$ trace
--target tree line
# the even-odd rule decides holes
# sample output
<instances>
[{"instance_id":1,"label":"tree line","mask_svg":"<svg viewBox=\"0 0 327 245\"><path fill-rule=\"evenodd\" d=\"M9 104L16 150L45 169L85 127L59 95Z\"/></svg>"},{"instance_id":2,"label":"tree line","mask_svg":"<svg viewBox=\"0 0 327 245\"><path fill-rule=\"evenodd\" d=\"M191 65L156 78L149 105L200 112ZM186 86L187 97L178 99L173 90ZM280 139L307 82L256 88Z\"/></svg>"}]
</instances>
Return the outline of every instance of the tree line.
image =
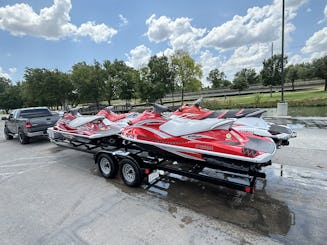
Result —
<instances>
[{"instance_id":1,"label":"tree line","mask_svg":"<svg viewBox=\"0 0 327 245\"><path fill-rule=\"evenodd\" d=\"M20 107L35 106L48 106L54 108L62 108L68 105L74 107L82 103L94 103L98 105L105 100L110 106L113 100L120 99L128 102L133 99L139 99L144 102L161 102L166 95L171 94L173 98L176 92L180 92L183 103L185 91L200 91L202 87L201 79L203 74L201 65L196 63L188 53L182 50L178 50L171 56L152 56L147 65L137 70L127 65L124 61L116 60L112 61L106 60L102 63L95 60L92 65L82 62L73 65L70 72L62 72L57 69L51 70L43 68L25 68L23 81L15 83L4 77L0 77L0 109L8 110ZM287 63L287 57L282 60L281 55L275 55L263 61L263 69L258 74L253 68L245 68L236 73L232 81L227 80L225 73L217 68L210 71L207 80L210 85L207 89L222 89L229 88L241 91L252 85L261 84L272 87L281 83L281 68L282 62ZM325 79L325 92L327 88L327 56L306 63L291 65L285 68L286 80L292 82L294 89L294 82L299 79L306 80L316 78Z\"/></svg>"}]
</instances>

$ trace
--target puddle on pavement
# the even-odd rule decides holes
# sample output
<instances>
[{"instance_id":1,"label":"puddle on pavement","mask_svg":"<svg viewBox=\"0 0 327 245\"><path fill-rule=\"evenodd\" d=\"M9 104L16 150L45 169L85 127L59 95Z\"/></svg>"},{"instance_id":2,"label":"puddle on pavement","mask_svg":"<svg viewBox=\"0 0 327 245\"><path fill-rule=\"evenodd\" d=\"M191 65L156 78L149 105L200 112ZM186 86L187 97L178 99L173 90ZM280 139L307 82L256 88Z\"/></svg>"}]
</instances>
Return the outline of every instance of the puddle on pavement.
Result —
<instances>
[{"instance_id":1,"label":"puddle on pavement","mask_svg":"<svg viewBox=\"0 0 327 245\"><path fill-rule=\"evenodd\" d=\"M120 177L106 180L110 183L113 184L122 191L131 195L135 195L146 192L157 197L169 201L168 210L173 217L178 211L178 206L182 206L204 215L237 225L243 228L249 229L274 238L284 243L303 243L310 242L312 239L318 241L324 241L324 231L320 232L321 234L313 238L308 235L315 232L314 228L317 223L317 217L325 217L327 208L327 177L324 171L320 172L316 170L272 164L274 165L264 168L267 175L267 183L258 179L257 189L254 195L246 194L246 193L192 179L174 174L170 174L162 177L159 181L151 185L145 183L139 188L126 187ZM320 202L321 210L312 209L306 200L312 200L313 197ZM94 175L101 176L95 164L91 170ZM185 226L193 220L189 217L185 217L182 225ZM320 220L322 226L327 225L327 221Z\"/></svg>"},{"instance_id":2,"label":"puddle on pavement","mask_svg":"<svg viewBox=\"0 0 327 245\"><path fill-rule=\"evenodd\" d=\"M274 233L284 235L288 233L292 222L292 216L290 211L286 204L270 197L263 191L258 191L255 195L251 195L241 192L218 186L202 182L189 179L181 179L170 176L166 176L154 185L146 187L151 194L167 199L170 203L174 203L191 209L204 215L238 225L244 228L252 229L260 232L266 234Z\"/></svg>"}]
</instances>

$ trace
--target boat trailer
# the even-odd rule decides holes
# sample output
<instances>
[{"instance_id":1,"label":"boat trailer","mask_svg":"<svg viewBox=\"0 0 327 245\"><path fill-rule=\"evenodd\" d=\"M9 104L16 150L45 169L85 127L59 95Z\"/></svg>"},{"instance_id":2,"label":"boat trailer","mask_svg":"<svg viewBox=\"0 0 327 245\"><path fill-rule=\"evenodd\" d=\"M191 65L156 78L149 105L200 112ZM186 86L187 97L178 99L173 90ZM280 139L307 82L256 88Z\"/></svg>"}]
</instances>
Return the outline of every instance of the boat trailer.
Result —
<instances>
[{"instance_id":1,"label":"boat trailer","mask_svg":"<svg viewBox=\"0 0 327 245\"><path fill-rule=\"evenodd\" d=\"M203 165L198 161L192 161L176 159L171 159L153 157L150 152L145 151L137 145L127 143L122 147L107 146L103 144L99 145L82 142L66 139L62 137L53 137L53 133L48 130L49 138L51 142L63 147L72 149L88 153L93 154L95 163L103 177L111 179L115 178L119 172L123 181L127 186L134 187L138 187L143 183L145 178L149 185L153 185L162 178L174 174L225 187L253 194L255 190L257 179L266 179L265 173L257 171L252 171L244 172L221 168L213 168Z\"/></svg>"}]
</instances>

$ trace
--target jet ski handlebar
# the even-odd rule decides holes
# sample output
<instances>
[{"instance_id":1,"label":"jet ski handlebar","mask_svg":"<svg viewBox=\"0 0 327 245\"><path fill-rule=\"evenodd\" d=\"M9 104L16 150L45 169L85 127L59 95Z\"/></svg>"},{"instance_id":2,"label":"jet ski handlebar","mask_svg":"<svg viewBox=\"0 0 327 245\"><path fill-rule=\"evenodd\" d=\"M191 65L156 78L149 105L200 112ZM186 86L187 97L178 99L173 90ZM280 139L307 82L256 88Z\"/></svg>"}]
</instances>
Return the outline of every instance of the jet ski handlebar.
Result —
<instances>
[{"instance_id":1,"label":"jet ski handlebar","mask_svg":"<svg viewBox=\"0 0 327 245\"><path fill-rule=\"evenodd\" d=\"M203 99L203 97L200 97L200 98L196 100L193 104L194 106L199 107Z\"/></svg>"},{"instance_id":2,"label":"jet ski handlebar","mask_svg":"<svg viewBox=\"0 0 327 245\"><path fill-rule=\"evenodd\" d=\"M164 112L168 112L169 110L170 109L166 106L161 105L159 104L154 103L150 104L153 106L153 109L156 114L160 114Z\"/></svg>"}]
</instances>

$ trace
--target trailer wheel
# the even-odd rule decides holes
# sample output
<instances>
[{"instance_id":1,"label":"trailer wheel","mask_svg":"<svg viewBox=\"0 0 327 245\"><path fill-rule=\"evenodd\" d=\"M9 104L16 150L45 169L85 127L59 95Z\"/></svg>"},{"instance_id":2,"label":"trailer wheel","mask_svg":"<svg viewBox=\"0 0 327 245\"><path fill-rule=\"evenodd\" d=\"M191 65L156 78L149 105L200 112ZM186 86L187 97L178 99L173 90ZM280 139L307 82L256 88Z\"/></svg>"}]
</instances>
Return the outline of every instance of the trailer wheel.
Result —
<instances>
[{"instance_id":1,"label":"trailer wheel","mask_svg":"<svg viewBox=\"0 0 327 245\"><path fill-rule=\"evenodd\" d=\"M117 174L119 167L118 169L118 165L115 159L109 155L104 153L102 153L97 157L96 161L98 165L98 167L103 177L108 178L114 178Z\"/></svg>"},{"instance_id":2,"label":"trailer wheel","mask_svg":"<svg viewBox=\"0 0 327 245\"><path fill-rule=\"evenodd\" d=\"M143 178L141 170L138 164L132 159L128 158L124 158L124 159L120 161L121 169L121 176L123 180L126 185L131 187L135 187L139 186L142 182Z\"/></svg>"},{"instance_id":3,"label":"trailer wheel","mask_svg":"<svg viewBox=\"0 0 327 245\"><path fill-rule=\"evenodd\" d=\"M10 133L7 127L5 127L4 130L5 139L8 140L14 139L13 138L13 137Z\"/></svg>"},{"instance_id":4,"label":"trailer wheel","mask_svg":"<svg viewBox=\"0 0 327 245\"><path fill-rule=\"evenodd\" d=\"M25 135L24 131L21 129L19 129L18 132L18 137L21 144L28 144L30 142L30 138L29 137Z\"/></svg>"}]
</instances>

